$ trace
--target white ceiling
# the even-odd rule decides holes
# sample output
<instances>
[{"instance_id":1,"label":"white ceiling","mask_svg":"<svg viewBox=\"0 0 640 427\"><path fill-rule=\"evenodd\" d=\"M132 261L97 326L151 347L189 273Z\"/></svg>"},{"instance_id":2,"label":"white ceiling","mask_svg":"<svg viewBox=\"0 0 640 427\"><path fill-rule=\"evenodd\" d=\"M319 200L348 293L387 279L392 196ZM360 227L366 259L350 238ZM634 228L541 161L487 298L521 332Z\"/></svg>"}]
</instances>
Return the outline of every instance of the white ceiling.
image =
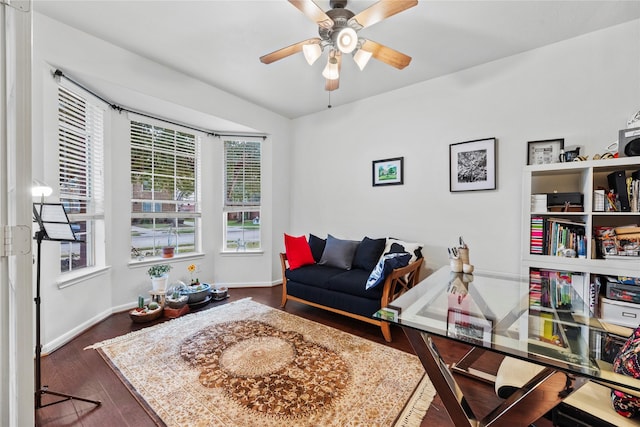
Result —
<instances>
[{"instance_id":1,"label":"white ceiling","mask_svg":"<svg viewBox=\"0 0 640 427\"><path fill-rule=\"evenodd\" d=\"M409 55L414 59L405 70L398 70L374 59L361 72L347 56L342 65L339 89L330 93L325 91L321 73L326 61L326 54L311 67L299 53L266 66L259 61L259 56L317 35L317 26L286 0L132 1L74 1L34 0L34 10L48 16L287 117L294 118L326 109L329 102L335 106L362 99L607 27L640 18L640 0L624 1L480 1L422 1L416 6L360 31L360 35ZM376 2L351 0L346 7L356 14ZM316 0L323 10L329 10L329 0Z\"/></svg>"}]
</instances>

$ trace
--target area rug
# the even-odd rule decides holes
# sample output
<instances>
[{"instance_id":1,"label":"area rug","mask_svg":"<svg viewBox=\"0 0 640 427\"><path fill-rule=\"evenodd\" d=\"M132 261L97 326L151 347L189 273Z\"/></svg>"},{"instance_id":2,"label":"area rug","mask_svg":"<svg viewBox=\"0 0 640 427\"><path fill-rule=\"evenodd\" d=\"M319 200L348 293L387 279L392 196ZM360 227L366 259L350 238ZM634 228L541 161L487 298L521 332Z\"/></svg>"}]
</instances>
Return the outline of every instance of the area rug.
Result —
<instances>
[{"instance_id":1,"label":"area rug","mask_svg":"<svg viewBox=\"0 0 640 427\"><path fill-rule=\"evenodd\" d=\"M90 346L98 351L160 425L183 426L418 426L436 393L417 357L255 302L250 299L244 299L182 317Z\"/></svg>"}]
</instances>

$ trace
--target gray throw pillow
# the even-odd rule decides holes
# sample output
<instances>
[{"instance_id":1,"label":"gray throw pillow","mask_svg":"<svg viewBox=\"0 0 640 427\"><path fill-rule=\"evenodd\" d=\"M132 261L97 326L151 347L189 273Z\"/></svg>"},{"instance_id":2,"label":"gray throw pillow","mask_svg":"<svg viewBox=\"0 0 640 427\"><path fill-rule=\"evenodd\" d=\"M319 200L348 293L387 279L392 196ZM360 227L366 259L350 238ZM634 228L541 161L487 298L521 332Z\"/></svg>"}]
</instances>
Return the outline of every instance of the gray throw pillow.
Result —
<instances>
[{"instance_id":1,"label":"gray throw pillow","mask_svg":"<svg viewBox=\"0 0 640 427\"><path fill-rule=\"evenodd\" d=\"M354 255L360 242L356 241L338 239L329 234L326 243L319 265L325 265L350 270L352 266Z\"/></svg>"}]
</instances>

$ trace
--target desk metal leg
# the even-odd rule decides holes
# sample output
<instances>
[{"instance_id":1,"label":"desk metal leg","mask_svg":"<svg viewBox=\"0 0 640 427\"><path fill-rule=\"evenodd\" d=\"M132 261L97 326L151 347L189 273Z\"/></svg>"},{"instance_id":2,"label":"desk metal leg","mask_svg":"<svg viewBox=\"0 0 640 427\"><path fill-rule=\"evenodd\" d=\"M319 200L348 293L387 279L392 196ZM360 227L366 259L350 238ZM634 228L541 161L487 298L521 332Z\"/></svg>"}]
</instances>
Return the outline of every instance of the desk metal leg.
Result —
<instances>
[{"instance_id":1,"label":"desk metal leg","mask_svg":"<svg viewBox=\"0 0 640 427\"><path fill-rule=\"evenodd\" d=\"M545 368L540 373L519 389L483 419L480 425L487 426L527 426L539 419L550 410L563 400L560 393L565 389L567 378L565 374L550 368Z\"/></svg>"},{"instance_id":2,"label":"desk metal leg","mask_svg":"<svg viewBox=\"0 0 640 427\"><path fill-rule=\"evenodd\" d=\"M563 400L561 393L567 387L567 376L563 373L550 368L546 368L481 420L477 419L456 382L450 370L440 355L435 344L427 334L411 328L402 328L423 365L450 417L456 426L472 426L476 427L489 426L495 427L502 426L527 426L540 418L547 412ZM461 359L462 368L468 372L469 367L485 350L480 350L468 353L466 358Z\"/></svg>"},{"instance_id":3,"label":"desk metal leg","mask_svg":"<svg viewBox=\"0 0 640 427\"><path fill-rule=\"evenodd\" d=\"M486 382L490 384L495 384L496 376L486 372L472 368L472 365L487 351L480 347L472 347L470 351L465 354L458 362L451 364L451 369L454 373L458 373L464 375Z\"/></svg>"},{"instance_id":4,"label":"desk metal leg","mask_svg":"<svg viewBox=\"0 0 640 427\"><path fill-rule=\"evenodd\" d=\"M403 328L407 337L423 365L427 374L432 382L450 417L456 426L480 426L479 422L473 413L451 373L438 352L436 346L428 335L411 328Z\"/></svg>"}]
</instances>

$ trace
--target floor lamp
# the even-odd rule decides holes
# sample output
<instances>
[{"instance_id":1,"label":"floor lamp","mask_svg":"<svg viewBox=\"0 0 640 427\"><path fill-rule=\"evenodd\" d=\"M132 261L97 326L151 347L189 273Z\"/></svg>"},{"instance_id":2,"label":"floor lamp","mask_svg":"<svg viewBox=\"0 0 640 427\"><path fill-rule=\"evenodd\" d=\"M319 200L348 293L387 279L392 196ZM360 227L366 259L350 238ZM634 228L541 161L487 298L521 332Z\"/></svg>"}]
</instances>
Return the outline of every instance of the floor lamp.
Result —
<instances>
[{"instance_id":1,"label":"floor lamp","mask_svg":"<svg viewBox=\"0 0 640 427\"><path fill-rule=\"evenodd\" d=\"M43 203L44 195L43 193L41 203L33 203L33 212L34 218L40 228L35 234L34 238L37 242L37 262L36 285L36 295L34 299L36 307L36 320L35 373L35 410L73 399L90 403L97 405L101 405L100 401L92 400L49 390L47 386L42 386L41 371L41 352L42 348L41 339L41 318L40 313L41 299L40 294L41 272L41 246L43 240L47 240L65 242L76 242L77 240L69 222L68 217L62 204L58 203ZM58 400L45 404L42 403L42 396L46 394L56 396Z\"/></svg>"}]
</instances>

